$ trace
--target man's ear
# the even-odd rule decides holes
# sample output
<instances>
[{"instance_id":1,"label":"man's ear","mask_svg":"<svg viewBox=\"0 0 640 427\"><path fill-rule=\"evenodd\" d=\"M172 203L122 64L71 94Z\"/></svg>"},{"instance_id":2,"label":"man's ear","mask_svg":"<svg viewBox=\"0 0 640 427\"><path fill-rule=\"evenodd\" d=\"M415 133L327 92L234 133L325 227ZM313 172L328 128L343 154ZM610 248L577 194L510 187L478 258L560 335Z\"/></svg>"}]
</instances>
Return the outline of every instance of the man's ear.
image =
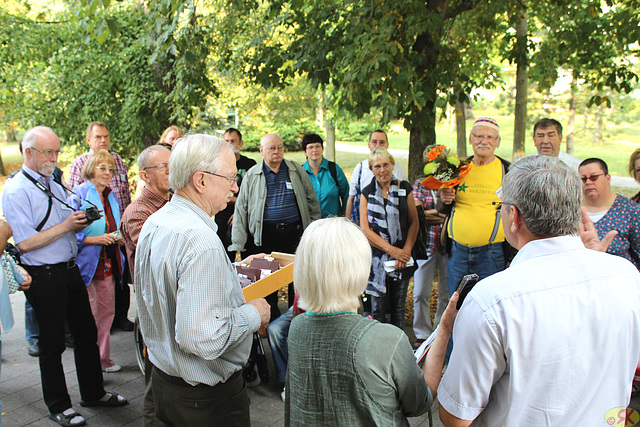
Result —
<instances>
[{"instance_id":1,"label":"man's ear","mask_svg":"<svg viewBox=\"0 0 640 427\"><path fill-rule=\"evenodd\" d=\"M149 183L149 177L146 171L147 170L143 170L139 172L139 176L141 180L147 184Z\"/></svg>"},{"instance_id":2,"label":"man's ear","mask_svg":"<svg viewBox=\"0 0 640 427\"><path fill-rule=\"evenodd\" d=\"M516 207L512 205L508 205L509 209L509 213L512 217L511 226L510 225L511 231L512 233L516 233L519 230L524 226L524 224L522 216L520 212Z\"/></svg>"},{"instance_id":3,"label":"man's ear","mask_svg":"<svg viewBox=\"0 0 640 427\"><path fill-rule=\"evenodd\" d=\"M242 140L240 140L238 145L240 148L243 147L244 143L244 141Z\"/></svg>"},{"instance_id":4,"label":"man's ear","mask_svg":"<svg viewBox=\"0 0 640 427\"><path fill-rule=\"evenodd\" d=\"M202 193L205 191L206 187L206 179L205 174L200 172L197 172L193 174L191 179L192 181L193 186L198 193Z\"/></svg>"}]
</instances>

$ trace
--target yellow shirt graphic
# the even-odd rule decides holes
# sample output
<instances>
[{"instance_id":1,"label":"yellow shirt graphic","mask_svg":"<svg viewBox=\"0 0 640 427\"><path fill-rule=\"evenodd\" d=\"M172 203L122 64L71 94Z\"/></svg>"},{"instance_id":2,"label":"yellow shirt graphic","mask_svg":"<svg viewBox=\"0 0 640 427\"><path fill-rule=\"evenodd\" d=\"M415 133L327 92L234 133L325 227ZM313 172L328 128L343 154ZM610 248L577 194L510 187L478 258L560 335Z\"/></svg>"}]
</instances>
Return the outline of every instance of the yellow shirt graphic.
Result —
<instances>
[{"instance_id":1,"label":"yellow shirt graphic","mask_svg":"<svg viewBox=\"0 0 640 427\"><path fill-rule=\"evenodd\" d=\"M457 189L454 208L454 212L448 232L450 237L460 244L467 246L482 246L488 244L495 225L497 211L492 203L501 199L495 194L502 182L502 162L496 157L490 164L479 166L473 163L469 172L460 183ZM500 222L493 244L505 241L502 224Z\"/></svg>"}]
</instances>

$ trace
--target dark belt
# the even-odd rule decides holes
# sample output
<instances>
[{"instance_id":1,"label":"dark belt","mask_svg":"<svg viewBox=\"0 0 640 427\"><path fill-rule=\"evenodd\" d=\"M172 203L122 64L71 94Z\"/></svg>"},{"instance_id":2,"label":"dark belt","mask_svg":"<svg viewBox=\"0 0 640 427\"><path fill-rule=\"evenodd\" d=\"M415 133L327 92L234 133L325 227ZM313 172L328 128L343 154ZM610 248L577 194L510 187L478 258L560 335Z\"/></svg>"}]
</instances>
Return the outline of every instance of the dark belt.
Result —
<instances>
[{"instance_id":1,"label":"dark belt","mask_svg":"<svg viewBox=\"0 0 640 427\"><path fill-rule=\"evenodd\" d=\"M302 225L301 221L290 223L265 223L263 226L264 230L268 230L268 231L285 233L295 231L302 230Z\"/></svg>"},{"instance_id":2,"label":"dark belt","mask_svg":"<svg viewBox=\"0 0 640 427\"><path fill-rule=\"evenodd\" d=\"M165 381L175 385L186 387L214 387L216 386L211 386L207 384L199 383L195 386L188 383L180 377L176 377L169 375L158 368L154 364L153 368L155 373L161 378ZM237 371L224 383L228 382L236 377L241 374L241 371ZM224 384L223 382L218 384Z\"/></svg>"},{"instance_id":3,"label":"dark belt","mask_svg":"<svg viewBox=\"0 0 640 427\"><path fill-rule=\"evenodd\" d=\"M76 267L76 258L74 257L67 261L55 264L40 265L38 266L24 265L25 269L38 270L64 270L71 269Z\"/></svg>"}]
</instances>

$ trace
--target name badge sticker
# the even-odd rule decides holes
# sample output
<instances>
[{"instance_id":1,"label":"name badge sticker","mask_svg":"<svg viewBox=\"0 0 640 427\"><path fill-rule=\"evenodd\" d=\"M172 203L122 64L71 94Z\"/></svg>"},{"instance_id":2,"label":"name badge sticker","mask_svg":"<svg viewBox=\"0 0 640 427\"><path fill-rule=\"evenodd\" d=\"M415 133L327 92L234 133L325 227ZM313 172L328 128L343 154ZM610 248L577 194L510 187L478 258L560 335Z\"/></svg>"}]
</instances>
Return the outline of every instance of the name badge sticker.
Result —
<instances>
[{"instance_id":1,"label":"name badge sticker","mask_svg":"<svg viewBox=\"0 0 640 427\"><path fill-rule=\"evenodd\" d=\"M125 174L120 174L120 178L123 182L127 182L127 175Z\"/></svg>"},{"instance_id":2,"label":"name badge sticker","mask_svg":"<svg viewBox=\"0 0 640 427\"><path fill-rule=\"evenodd\" d=\"M495 192L496 196L501 199L502 199L502 186L500 186Z\"/></svg>"},{"instance_id":3,"label":"name badge sticker","mask_svg":"<svg viewBox=\"0 0 640 427\"><path fill-rule=\"evenodd\" d=\"M406 189L399 189L398 191L398 195L402 197L406 197L407 193L406 195Z\"/></svg>"},{"instance_id":4,"label":"name badge sticker","mask_svg":"<svg viewBox=\"0 0 640 427\"><path fill-rule=\"evenodd\" d=\"M293 190L293 188L292 183L287 181L286 183L285 181L286 187L289 190Z\"/></svg>"}]
</instances>

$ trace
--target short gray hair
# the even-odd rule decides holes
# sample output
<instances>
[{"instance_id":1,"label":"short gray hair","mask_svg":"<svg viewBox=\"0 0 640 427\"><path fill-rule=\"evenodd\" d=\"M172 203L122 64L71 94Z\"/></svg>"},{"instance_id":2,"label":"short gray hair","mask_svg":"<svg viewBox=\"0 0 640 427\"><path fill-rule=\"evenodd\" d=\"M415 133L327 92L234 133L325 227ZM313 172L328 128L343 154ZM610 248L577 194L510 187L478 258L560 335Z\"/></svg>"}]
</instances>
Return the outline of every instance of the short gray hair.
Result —
<instances>
[{"instance_id":1,"label":"short gray hair","mask_svg":"<svg viewBox=\"0 0 640 427\"><path fill-rule=\"evenodd\" d=\"M139 171L141 171L148 166L148 158L152 152L159 151L171 151L167 147L160 145L151 145L142 151L139 155L137 159L137 163Z\"/></svg>"},{"instance_id":2,"label":"short gray hair","mask_svg":"<svg viewBox=\"0 0 640 427\"><path fill-rule=\"evenodd\" d=\"M38 135L41 135L42 131L47 131L56 134L51 128L44 126L36 126L26 131L21 142L21 147L23 159L26 159L26 155L25 148L34 148L36 144Z\"/></svg>"},{"instance_id":3,"label":"short gray hair","mask_svg":"<svg viewBox=\"0 0 640 427\"><path fill-rule=\"evenodd\" d=\"M393 157L386 148L382 147L378 147L370 152L368 160L369 169L372 169L373 163L381 159L389 159L391 163L395 166L395 161Z\"/></svg>"},{"instance_id":4,"label":"short gray hair","mask_svg":"<svg viewBox=\"0 0 640 427\"><path fill-rule=\"evenodd\" d=\"M502 199L504 204L515 206L521 214L525 224L530 232L537 237L548 237L568 235L577 235L581 212L582 186L577 172L565 164L557 158L548 156L528 156L521 159L511 166L508 173L504 176L502 187Z\"/></svg>"},{"instance_id":5,"label":"short gray hair","mask_svg":"<svg viewBox=\"0 0 640 427\"><path fill-rule=\"evenodd\" d=\"M205 170L215 173L220 170L222 154L226 151L232 151L232 146L220 138L207 134L187 134L174 145L170 159L170 166L169 181L171 186L176 190L180 190L186 188L190 182L194 173Z\"/></svg>"},{"instance_id":6,"label":"short gray hair","mask_svg":"<svg viewBox=\"0 0 640 427\"><path fill-rule=\"evenodd\" d=\"M316 220L307 227L297 248L294 266L294 284L300 295L298 303L300 308L313 313L329 313L355 309L359 305L360 296L366 288L370 270L372 255L370 244L362 231L350 221L343 217Z\"/></svg>"}]
</instances>

